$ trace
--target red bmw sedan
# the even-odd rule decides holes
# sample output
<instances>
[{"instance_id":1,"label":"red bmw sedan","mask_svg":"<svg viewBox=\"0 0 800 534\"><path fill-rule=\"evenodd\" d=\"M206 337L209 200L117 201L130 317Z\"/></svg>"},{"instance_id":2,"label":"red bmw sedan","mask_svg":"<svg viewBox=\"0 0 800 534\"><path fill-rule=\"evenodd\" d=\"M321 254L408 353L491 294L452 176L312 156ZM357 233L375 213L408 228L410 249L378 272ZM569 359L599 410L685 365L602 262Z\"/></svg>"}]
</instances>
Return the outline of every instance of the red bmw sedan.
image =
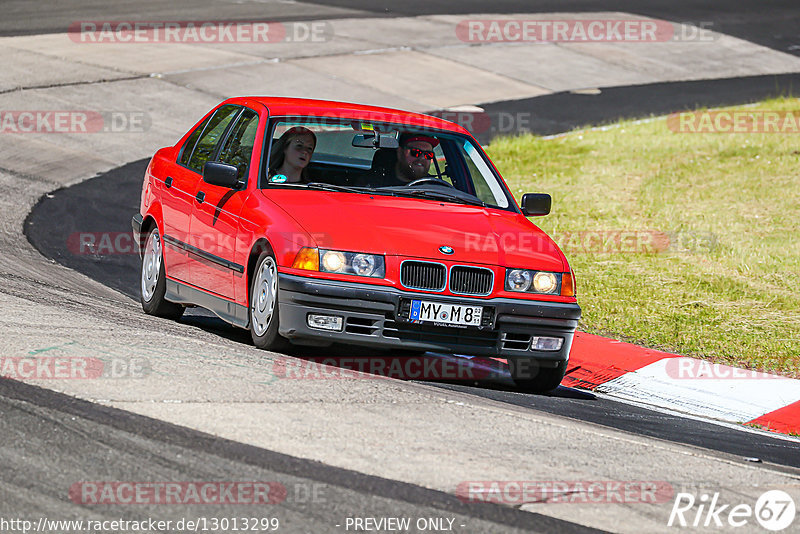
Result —
<instances>
[{"instance_id":1,"label":"red bmw sedan","mask_svg":"<svg viewBox=\"0 0 800 534\"><path fill-rule=\"evenodd\" d=\"M546 194L525 193L519 207L495 167L476 140L459 125L427 115L347 103L290 98L243 97L226 100L200 120L176 145L158 150L145 171L140 210L131 223L142 249L141 300L145 313L177 319L188 305L205 307L229 323L250 330L255 346L277 351L291 344L326 346L334 342L379 348L446 352L508 359L517 385L532 392L545 392L557 387L565 373L571 345L581 310L576 300L574 274L558 245L526 217L548 215L552 199Z\"/></svg>"}]
</instances>

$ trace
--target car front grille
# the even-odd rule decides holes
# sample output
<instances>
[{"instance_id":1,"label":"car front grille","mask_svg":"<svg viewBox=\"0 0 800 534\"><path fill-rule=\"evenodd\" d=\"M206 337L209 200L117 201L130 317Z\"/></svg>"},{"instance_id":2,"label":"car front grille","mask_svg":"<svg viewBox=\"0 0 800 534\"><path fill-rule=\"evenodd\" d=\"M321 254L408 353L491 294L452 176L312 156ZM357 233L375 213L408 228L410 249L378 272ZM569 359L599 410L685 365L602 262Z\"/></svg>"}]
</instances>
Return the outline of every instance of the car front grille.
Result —
<instances>
[{"instance_id":1,"label":"car front grille","mask_svg":"<svg viewBox=\"0 0 800 534\"><path fill-rule=\"evenodd\" d=\"M530 347L532 335L530 334L504 332L501 336L501 348L507 350L516 350L527 351Z\"/></svg>"},{"instance_id":2,"label":"car front grille","mask_svg":"<svg viewBox=\"0 0 800 534\"><path fill-rule=\"evenodd\" d=\"M493 271L485 268L465 266L458 266L452 267L450 278L450 291L455 294L472 295L487 295L492 292L492 288L494 275Z\"/></svg>"},{"instance_id":3,"label":"car front grille","mask_svg":"<svg viewBox=\"0 0 800 534\"><path fill-rule=\"evenodd\" d=\"M416 261L404 261L401 266L401 283L404 287L414 289L437 291L441 291L445 288L447 275L445 266L439 263Z\"/></svg>"},{"instance_id":4,"label":"car front grille","mask_svg":"<svg viewBox=\"0 0 800 534\"><path fill-rule=\"evenodd\" d=\"M349 316L346 320L345 331L346 333L373 336L377 335L379 328L378 319Z\"/></svg>"}]
</instances>

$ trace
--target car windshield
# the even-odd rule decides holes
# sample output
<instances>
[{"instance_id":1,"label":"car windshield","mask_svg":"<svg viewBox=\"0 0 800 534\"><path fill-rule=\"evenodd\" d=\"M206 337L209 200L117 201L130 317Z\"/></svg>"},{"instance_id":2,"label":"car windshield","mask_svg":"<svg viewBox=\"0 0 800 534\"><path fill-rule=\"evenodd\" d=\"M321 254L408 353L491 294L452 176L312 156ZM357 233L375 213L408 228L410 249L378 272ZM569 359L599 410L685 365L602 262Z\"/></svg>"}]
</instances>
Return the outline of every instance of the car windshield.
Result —
<instances>
[{"instance_id":1,"label":"car windshield","mask_svg":"<svg viewBox=\"0 0 800 534\"><path fill-rule=\"evenodd\" d=\"M327 119L287 118L272 119L268 161L264 169L263 187L284 187L350 193L365 193L416 198L506 209L513 209L508 190L493 170L481 148L467 136L438 130L424 130L403 125L386 123L369 123L357 120L336 121Z\"/></svg>"}]
</instances>

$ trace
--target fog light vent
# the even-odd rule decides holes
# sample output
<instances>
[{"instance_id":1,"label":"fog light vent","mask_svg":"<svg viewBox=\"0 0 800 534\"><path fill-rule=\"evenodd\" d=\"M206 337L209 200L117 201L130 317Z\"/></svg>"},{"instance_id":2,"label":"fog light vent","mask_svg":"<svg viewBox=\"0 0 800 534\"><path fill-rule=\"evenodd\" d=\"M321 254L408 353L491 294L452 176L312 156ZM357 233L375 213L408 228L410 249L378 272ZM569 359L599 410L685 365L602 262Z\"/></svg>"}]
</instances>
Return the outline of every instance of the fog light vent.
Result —
<instances>
[{"instance_id":1,"label":"fog light vent","mask_svg":"<svg viewBox=\"0 0 800 534\"><path fill-rule=\"evenodd\" d=\"M563 342L563 338L557 337L533 337L531 341L531 350L544 351L558 351L562 348Z\"/></svg>"},{"instance_id":2,"label":"fog light vent","mask_svg":"<svg viewBox=\"0 0 800 534\"><path fill-rule=\"evenodd\" d=\"M307 317L307 323L310 328L332 331L341 331L343 327L343 319L341 316L337 316L314 314L309 314Z\"/></svg>"}]
</instances>

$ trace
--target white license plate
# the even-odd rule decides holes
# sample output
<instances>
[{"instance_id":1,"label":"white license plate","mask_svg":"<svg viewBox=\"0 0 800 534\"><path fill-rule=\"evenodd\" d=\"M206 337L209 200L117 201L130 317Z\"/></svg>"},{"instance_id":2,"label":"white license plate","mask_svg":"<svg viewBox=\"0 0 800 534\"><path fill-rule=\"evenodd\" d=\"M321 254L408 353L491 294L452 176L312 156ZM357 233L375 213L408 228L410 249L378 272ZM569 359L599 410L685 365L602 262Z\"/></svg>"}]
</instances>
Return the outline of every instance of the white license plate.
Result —
<instances>
[{"instance_id":1,"label":"white license plate","mask_svg":"<svg viewBox=\"0 0 800 534\"><path fill-rule=\"evenodd\" d=\"M412 300L410 314L409 318L410 322L428 322L452 326L480 326L481 322L483 307L479 306L470 306L418 300Z\"/></svg>"}]
</instances>

